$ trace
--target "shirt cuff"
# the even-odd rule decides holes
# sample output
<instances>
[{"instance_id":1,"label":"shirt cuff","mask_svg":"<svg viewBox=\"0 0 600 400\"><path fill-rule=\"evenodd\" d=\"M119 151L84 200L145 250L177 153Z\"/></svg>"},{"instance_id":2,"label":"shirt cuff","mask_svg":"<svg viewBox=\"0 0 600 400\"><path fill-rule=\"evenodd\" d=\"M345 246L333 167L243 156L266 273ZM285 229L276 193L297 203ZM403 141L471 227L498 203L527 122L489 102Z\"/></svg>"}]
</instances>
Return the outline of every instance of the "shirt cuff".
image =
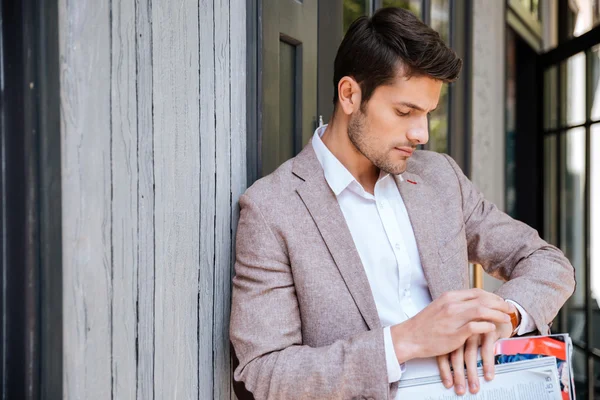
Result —
<instances>
[{"instance_id":1,"label":"shirt cuff","mask_svg":"<svg viewBox=\"0 0 600 400\"><path fill-rule=\"evenodd\" d=\"M521 316L521 320L517 330L516 335L523 335L532 332L536 330L536 326L534 321L528 313L517 303L511 300L505 300L515 306L518 310Z\"/></svg>"},{"instance_id":2,"label":"shirt cuff","mask_svg":"<svg viewBox=\"0 0 600 400\"><path fill-rule=\"evenodd\" d=\"M405 370L405 363L400 364L397 359L393 343L391 333L391 329L389 326L384 328L384 342L385 350L386 362L388 377L388 383L396 382L400 380L402 375Z\"/></svg>"}]
</instances>

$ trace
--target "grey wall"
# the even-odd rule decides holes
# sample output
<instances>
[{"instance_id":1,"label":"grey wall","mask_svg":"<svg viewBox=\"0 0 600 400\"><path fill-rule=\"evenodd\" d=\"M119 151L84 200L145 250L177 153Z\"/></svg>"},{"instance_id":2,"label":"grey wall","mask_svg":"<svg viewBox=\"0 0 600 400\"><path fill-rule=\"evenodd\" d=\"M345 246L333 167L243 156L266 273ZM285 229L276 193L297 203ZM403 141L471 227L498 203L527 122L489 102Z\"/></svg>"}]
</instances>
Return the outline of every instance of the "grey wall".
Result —
<instances>
[{"instance_id":1,"label":"grey wall","mask_svg":"<svg viewBox=\"0 0 600 400\"><path fill-rule=\"evenodd\" d=\"M472 63L472 111L471 178L488 200L496 204L500 209L504 209L505 191L505 71L505 30L506 26L505 1L473 0ZM500 286L500 281L484 274L484 289L492 291Z\"/></svg>"},{"instance_id":2,"label":"grey wall","mask_svg":"<svg viewBox=\"0 0 600 400\"><path fill-rule=\"evenodd\" d=\"M245 77L246 0L148 0L124 1L60 0L61 115L63 223L64 398L74 399L232 399L228 327L233 238L237 219L237 199L246 186Z\"/></svg>"}]
</instances>

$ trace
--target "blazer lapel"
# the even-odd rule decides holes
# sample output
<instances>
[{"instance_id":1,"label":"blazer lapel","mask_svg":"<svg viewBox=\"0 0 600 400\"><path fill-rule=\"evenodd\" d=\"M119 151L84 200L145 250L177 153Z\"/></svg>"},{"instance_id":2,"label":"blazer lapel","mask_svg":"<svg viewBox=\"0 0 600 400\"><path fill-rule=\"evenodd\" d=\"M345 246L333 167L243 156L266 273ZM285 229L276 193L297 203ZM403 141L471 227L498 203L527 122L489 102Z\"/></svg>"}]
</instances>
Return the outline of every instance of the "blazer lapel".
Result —
<instances>
[{"instance_id":1,"label":"blazer lapel","mask_svg":"<svg viewBox=\"0 0 600 400\"><path fill-rule=\"evenodd\" d=\"M417 244L425 276L433 299L437 298L446 291L462 289L461 283L452 277L450 268L442 268L436 233L438 229L436 211L443 209L442 205L434 189L430 186L415 173L408 171L402 174L403 180L397 184L407 209Z\"/></svg>"},{"instance_id":2,"label":"blazer lapel","mask_svg":"<svg viewBox=\"0 0 600 400\"><path fill-rule=\"evenodd\" d=\"M307 208L319 230L355 302L369 329L375 329L381 326L373 295L366 274L345 219L335 196L324 177L322 169L310 144L297 157L294 164L294 173L306 181L296 190Z\"/></svg>"}]
</instances>

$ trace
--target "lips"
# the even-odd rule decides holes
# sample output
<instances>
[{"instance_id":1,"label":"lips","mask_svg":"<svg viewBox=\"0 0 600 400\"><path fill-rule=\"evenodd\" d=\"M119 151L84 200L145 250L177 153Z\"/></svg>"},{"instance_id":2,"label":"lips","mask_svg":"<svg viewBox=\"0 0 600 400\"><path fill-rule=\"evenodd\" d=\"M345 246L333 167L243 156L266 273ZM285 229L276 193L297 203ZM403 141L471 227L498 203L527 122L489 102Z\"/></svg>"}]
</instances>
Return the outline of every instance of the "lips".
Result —
<instances>
[{"instance_id":1,"label":"lips","mask_svg":"<svg viewBox=\"0 0 600 400\"><path fill-rule=\"evenodd\" d=\"M410 147L396 147L395 149L399 151L405 155L405 156L409 157L413 154L414 150L414 148Z\"/></svg>"}]
</instances>

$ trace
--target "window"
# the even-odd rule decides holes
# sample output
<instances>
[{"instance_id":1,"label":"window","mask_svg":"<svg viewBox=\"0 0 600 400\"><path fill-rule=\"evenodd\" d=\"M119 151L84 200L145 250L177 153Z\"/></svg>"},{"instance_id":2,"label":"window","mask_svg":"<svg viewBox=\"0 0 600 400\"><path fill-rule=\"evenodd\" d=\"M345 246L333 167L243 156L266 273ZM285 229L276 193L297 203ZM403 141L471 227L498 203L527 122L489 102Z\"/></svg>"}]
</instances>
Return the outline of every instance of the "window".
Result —
<instances>
[{"instance_id":1,"label":"window","mask_svg":"<svg viewBox=\"0 0 600 400\"><path fill-rule=\"evenodd\" d=\"M362 16L371 14L370 5L370 0L344 0L343 5L343 24L344 32L346 32L354 20Z\"/></svg>"},{"instance_id":2,"label":"window","mask_svg":"<svg viewBox=\"0 0 600 400\"><path fill-rule=\"evenodd\" d=\"M600 392L600 329L600 250L600 161L600 108L598 100L600 91L600 47L596 46L545 66L544 89L544 239L561 248L574 266L577 283L576 291L561 310L556 331L567 332L571 335L575 348L573 359L574 376L578 398L595 398Z\"/></svg>"}]
</instances>

